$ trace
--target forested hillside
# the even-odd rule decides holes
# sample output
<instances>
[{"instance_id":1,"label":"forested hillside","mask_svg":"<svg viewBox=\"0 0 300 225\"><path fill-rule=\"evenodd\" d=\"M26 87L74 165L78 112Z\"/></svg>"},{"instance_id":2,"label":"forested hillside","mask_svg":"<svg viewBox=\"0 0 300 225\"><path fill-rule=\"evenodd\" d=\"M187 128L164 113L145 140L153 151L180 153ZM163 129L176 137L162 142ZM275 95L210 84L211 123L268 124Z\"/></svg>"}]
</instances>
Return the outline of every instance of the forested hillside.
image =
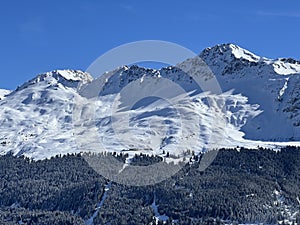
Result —
<instances>
[{"instance_id":1,"label":"forested hillside","mask_svg":"<svg viewBox=\"0 0 300 225\"><path fill-rule=\"evenodd\" d=\"M163 224L205 224L240 223L255 223L276 224L281 223L300 224L300 148L287 147L278 151L264 149L254 150L241 148L235 149L221 149L213 163L203 172L198 170L200 155L197 160L189 163L173 177L153 186L137 187L126 186L111 182L96 173L80 155L58 156L50 159L39 161L32 161L26 158L9 155L0 157L0 224L92 224ZM144 165L161 161L158 157L154 158L137 155L133 161L135 165ZM118 156L119 160L124 160L125 156Z\"/></svg>"}]
</instances>

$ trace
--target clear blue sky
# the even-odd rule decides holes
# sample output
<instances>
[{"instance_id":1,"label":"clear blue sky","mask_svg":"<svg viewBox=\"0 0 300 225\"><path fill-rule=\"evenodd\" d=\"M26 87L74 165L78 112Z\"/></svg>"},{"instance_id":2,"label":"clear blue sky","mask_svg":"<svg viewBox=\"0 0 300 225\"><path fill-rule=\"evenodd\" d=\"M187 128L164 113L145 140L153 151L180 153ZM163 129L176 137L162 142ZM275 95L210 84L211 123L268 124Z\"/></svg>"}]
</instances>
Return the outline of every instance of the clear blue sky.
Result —
<instances>
[{"instance_id":1,"label":"clear blue sky","mask_svg":"<svg viewBox=\"0 0 300 225\"><path fill-rule=\"evenodd\" d=\"M211 0L151 0L147 1L141 0L120 1L116 0L54 0L50 1L16 0L1 0L0 5L0 66L0 88L13 89L39 73L56 69L78 69L85 70L92 61L110 49L124 43L140 40L155 39L174 42L184 46L198 53L206 47L221 43L235 43L257 54L271 58L286 57L300 58L300 0L277 1Z\"/></svg>"}]
</instances>

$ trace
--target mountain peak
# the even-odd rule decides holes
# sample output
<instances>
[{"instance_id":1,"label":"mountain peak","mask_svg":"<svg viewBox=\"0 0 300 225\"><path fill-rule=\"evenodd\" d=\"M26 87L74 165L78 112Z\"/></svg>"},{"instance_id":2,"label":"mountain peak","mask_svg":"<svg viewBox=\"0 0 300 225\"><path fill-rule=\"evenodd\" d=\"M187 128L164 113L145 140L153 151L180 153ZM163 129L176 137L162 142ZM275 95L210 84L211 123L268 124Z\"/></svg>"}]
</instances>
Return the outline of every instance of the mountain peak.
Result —
<instances>
[{"instance_id":1,"label":"mountain peak","mask_svg":"<svg viewBox=\"0 0 300 225\"><path fill-rule=\"evenodd\" d=\"M235 58L238 59L242 59L246 60L250 62L258 62L261 58L253 53L237 45L229 43L225 44L220 44L212 47L206 48L200 53L200 57L205 59L209 58L224 57L226 61L230 60L230 61Z\"/></svg>"},{"instance_id":2,"label":"mountain peak","mask_svg":"<svg viewBox=\"0 0 300 225\"><path fill-rule=\"evenodd\" d=\"M68 87L77 88L79 83L88 83L92 81L93 77L89 74L85 72L78 70L55 70L48 72L37 75L36 77L23 84L22 86L18 87L16 91L19 91L24 89L30 86L41 82L45 82L49 85L55 85L59 83L66 87Z\"/></svg>"},{"instance_id":3,"label":"mountain peak","mask_svg":"<svg viewBox=\"0 0 300 225\"><path fill-rule=\"evenodd\" d=\"M89 82L93 80L92 76L89 74L85 72L78 70L55 70L49 73L52 74L57 74L63 77L68 80L78 81L85 82Z\"/></svg>"},{"instance_id":4,"label":"mountain peak","mask_svg":"<svg viewBox=\"0 0 300 225\"><path fill-rule=\"evenodd\" d=\"M32 79L38 81L43 81L48 78L51 77L59 81L62 80L64 80L72 82L91 82L93 79L91 75L85 72L78 70L55 70L48 72L38 75L36 78Z\"/></svg>"},{"instance_id":5,"label":"mountain peak","mask_svg":"<svg viewBox=\"0 0 300 225\"><path fill-rule=\"evenodd\" d=\"M241 69L253 66L265 67L270 73L274 72L279 75L283 75L300 74L300 61L290 58L286 58L270 59L263 57L258 56L251 52L237 45L228 43L229 44L220 44L212 47L206 48L201 52L199 56L210 66L215 67L223 74L231 74L238 71L239 75Z\"/></svg>"}]
</instances>

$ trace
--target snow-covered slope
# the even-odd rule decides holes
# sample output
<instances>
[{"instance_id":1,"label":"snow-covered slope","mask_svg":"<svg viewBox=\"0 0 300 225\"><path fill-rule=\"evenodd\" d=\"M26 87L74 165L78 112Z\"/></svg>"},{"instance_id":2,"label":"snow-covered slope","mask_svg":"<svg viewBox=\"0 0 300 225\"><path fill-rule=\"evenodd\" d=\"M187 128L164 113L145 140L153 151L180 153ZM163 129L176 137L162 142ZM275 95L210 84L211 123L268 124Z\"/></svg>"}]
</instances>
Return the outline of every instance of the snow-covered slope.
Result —
<instances>
[{"instance_id":1,"label":"snow-covered slope","mask_svg":"<svg viewBox=\"0 0 300 225\"><path fill-rule=\"evenodd\" d=\"M245 138L260 140L286 141L291 140L300 140L300 134L299 99L300 89L298 81L300 77L300 62L292 59L275 59L275 60L259 57L235 45L229 44L223 44L205 50L199 55L208 65L217 77L222 87L223 91L234 89L234 93L240 93L248 98L250 103L256 103L260 105L260 109L264 111L241 129L246 133Z\"/></svg>"},{"instance_id":2,"label":"snow-covered slope","mask_svg":"<svg viewBox=\"0 0 300 225\"><path fill-rule=\"evenodd\" d=\"M95 139L101 142L101 150L116 152L125 151L134 154L138 151L151 154L163 155L167 152L182 156L187 150L202 151L209 147L216 147L213 142L218 142L217 147L230 147L243 146L247 147L266 146L274 147L291 143L274 143L270 141L288 141L295 140L300 141L300 100L299 96L300 86L298 81L300 74L300 62L290 59L281 59L273 60L260 57L233 44L225 44L205 49L200 55L216 76L223 91L223 94L204 92L200 91L197 83L177 67L169 67L158 70L147 69L135 66L123 66L109 73L109 79L95 80L88 74L80 71L68 70L54 71L39 75L21 86L0 101L0 153L4 154L11 151L15 154L23 154L38 159L56 155L83 151L78 146L83 144L87 151L94 148ZM180 116L170 103L165 101L140 102L131 109L117 111L112 115L112 105L122 105L122 99L116 98L118 93L134 81L140 81L135 95L140 95L149 83L150 78L155 80L150 89L155 90L165 86L165 80L169 80L181 86L185 92L193 92L188 96L169 96L171 101L178 103L177 108L186 117L183 126ZM103 86L102 91L92 98L89 93L84 91L86 86L98 89ZM188 66L194 60L188 60L178 65ZM201 73L207 80L212 79L209 73ZM124 118L129 118L129 125L124 122ZM195 117L200 119L195 124Z\"/></svg>"},{"instance_id":3,"label":"snow-covered slope","mask_svg":"<svg viewBox=\"0 0 300 225\"><path fill-rule=\"evenodd\" d=\"M77 93L76 89L80 81L87 82L92 81L90 75L79 71L65 70L67 71L55 71L42 74L24 84L0 102L0 152L5 153L12 151L16 154L22 154L29 155L36 158L42 158L52 156L58 154L63 154L76 151L76 147L72 139L72 100Z\"/></svg>"},{"instance_id":4,"label":"snow-covered slope","mask_svg":"<svg viewBox=\"0 0 300 225\"><path fill-rule=\"evenodd\" d=\"M10 90L0 89L0 100L4 99L6 96L7 95L12 92Z\"/></svg>"}]
</instances>

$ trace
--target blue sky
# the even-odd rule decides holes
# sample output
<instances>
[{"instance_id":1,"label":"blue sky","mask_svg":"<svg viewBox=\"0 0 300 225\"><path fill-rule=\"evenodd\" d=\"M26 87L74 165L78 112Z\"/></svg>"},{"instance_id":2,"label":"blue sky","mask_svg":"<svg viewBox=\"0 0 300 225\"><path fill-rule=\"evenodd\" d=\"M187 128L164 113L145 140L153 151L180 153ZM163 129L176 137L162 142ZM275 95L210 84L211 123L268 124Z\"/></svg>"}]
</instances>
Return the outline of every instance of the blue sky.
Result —
<instances>
[{"instance_id":1,"label":"blue sky","mask_svg":"<svg viewBox=\"0 0 300 225\"><path fill-rule=\"evenodd\" d=\"M271 58L284 57L292 57L300 60L300 28L300 1L296 0L282 1L273 1L211 0L207 1L193 0L154 0L150 1L132 0L127 1L109 0L70 0L34 1L1 0L0 5L0 63L1 67L0 82L0 88L13 89L40 73L56 69L78 69L85 70L96 58L112 48L128 42L151 39L175 42L188 48L198 53L206 47L222 43L235 43L259 55Z\"/></svg>"}]
</instances>

